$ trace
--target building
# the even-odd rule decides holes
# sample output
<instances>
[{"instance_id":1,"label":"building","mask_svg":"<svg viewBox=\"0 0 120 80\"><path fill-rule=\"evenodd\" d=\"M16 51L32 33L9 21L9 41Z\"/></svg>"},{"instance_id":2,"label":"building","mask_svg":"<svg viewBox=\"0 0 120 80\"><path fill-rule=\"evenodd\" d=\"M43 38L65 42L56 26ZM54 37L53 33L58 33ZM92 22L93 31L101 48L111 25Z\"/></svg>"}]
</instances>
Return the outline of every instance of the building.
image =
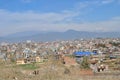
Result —
<instances>
[{"instance_id":1,"label":"building","mask_svg":"<svg viewBox=\"0 0 120 80\"><path fill-rule=\"evenodd\" d=\"M24 64L25 64L25 60L23 59L18 59L16 62L17 65Z\"/></svg>"}]
</instances>

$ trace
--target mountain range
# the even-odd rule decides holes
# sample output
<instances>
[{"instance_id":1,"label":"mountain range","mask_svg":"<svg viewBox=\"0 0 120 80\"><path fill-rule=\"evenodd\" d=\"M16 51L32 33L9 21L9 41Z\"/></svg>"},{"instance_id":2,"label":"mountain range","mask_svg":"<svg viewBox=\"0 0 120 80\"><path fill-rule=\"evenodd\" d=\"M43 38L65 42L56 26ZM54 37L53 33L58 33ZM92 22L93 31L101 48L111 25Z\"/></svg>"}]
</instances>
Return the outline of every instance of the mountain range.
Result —
<instances>
[{"instance_id":1,"label":"mountain range","mask_svg":"<svg viewBox=\"0 0 120 80\"><path fill-rule=\"evenodd\" d=\"M47 32L35 31L31 31L19 32L12 34L2 37L0 37L0 42L19 42L28 40L39 41L48 41L63 40L71 40L85 38L120 38L120 32L93 32L81 31L71 30L67 30L69 31L61 32Z\"/></svg>"}]
</instances>

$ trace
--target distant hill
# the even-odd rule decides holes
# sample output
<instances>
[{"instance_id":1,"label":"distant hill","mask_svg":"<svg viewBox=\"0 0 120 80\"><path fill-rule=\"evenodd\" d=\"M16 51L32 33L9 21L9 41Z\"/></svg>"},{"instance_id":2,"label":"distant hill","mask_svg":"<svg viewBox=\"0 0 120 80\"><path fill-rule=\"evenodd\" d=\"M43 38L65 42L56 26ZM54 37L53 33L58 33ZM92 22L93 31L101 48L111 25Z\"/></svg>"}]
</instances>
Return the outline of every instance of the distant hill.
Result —
<instances>
[{"instance_id":1,"label":"distant hill","mask_svg":"<svg viewBox=\"0 0 120 80\"><path fill-rule=\"evenodd\" d=\"M91 32L81 31L69 30L65 32L43 32L35 31L21 32L16 33L6 36L5 36L2 38L0 38L0 41L5 41L14 42L18 42L27 40L42 41L47 41L62 40L71 40L83 38L120 38L120 32Z\"/></svg>"},{"instance_id":2,"label":"distant hill","mask_svg":"<svg viewBox=\"0 0 120 80\"><path fill-rule=\"evenodd\" d=\"M26 37L39 34L42 33L47 33L42 31L41 32L39 31L25 31L23 32L19 32L15 33L5 36L5 37L9 38L13 37L11 38L18 37Z\"/></svg>"}]
</instances>

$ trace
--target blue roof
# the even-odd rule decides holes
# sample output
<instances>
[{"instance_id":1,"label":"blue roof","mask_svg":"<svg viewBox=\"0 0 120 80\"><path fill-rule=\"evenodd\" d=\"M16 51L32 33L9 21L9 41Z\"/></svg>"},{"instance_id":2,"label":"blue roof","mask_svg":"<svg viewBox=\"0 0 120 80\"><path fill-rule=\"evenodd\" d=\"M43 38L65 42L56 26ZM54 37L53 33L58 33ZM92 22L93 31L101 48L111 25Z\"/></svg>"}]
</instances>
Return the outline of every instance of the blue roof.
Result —
<instances>
[{"instance_id":1,"label":"blue roof","mask_svg":"<svg viewBox=\"0 0 120 80\"><path fill-rule=\"evenodd\" d=\"M87 52L83 52L77 51L79 52L74 52L74 55L77 56L90 56L91 54L95 54L97 53Z\"/></svg>"}]
</instances>

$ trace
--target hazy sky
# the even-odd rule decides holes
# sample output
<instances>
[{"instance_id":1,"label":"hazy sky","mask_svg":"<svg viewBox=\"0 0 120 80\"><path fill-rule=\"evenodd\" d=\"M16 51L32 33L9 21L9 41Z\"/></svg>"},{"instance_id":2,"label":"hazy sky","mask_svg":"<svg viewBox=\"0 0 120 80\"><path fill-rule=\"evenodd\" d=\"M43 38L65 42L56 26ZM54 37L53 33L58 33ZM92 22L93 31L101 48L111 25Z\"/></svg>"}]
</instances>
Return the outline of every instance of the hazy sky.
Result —
<instances>
[{"instance_id":1,"label":"hazy sky","mask_svg":"<svg viewBox=\"0 0 120 80\"><path fill-rule=\"evenodd\" d=\"M82 31L120 31L120 0L0 0L0 36L1 36L17 32L26 31L65 31L71 29Z\"/></svg>"}]
</instances>

